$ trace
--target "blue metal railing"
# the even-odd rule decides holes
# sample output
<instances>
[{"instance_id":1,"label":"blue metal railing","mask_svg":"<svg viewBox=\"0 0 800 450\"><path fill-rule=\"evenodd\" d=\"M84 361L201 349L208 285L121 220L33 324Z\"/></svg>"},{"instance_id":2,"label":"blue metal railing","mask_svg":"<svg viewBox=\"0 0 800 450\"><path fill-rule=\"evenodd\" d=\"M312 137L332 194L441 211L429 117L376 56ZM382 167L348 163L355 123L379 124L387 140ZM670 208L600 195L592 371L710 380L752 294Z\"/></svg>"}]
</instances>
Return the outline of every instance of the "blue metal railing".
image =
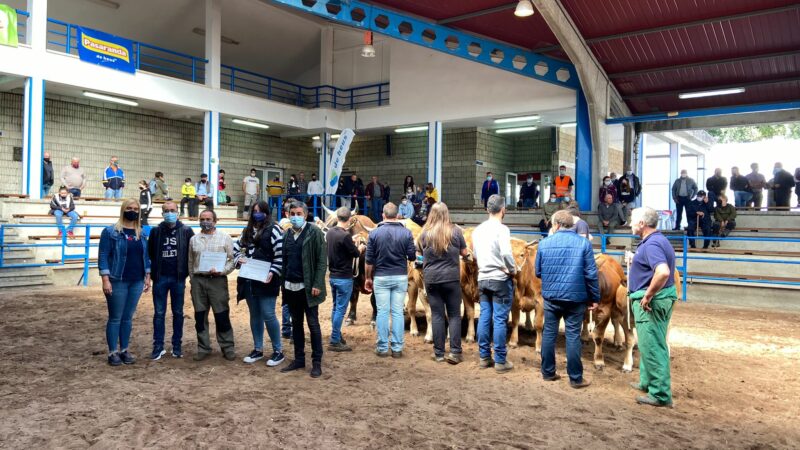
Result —
<instances>
[{"instance_id":1,"label":"blue metal railing","mask_svg":"<svg viewBox=\"0 0 800 450\"><path fill-rule=\"evenodd\" d=\"M27 11L16 9L17 17L17 29L18 39L21 44L25 41L25 37L27 33L27 25L29 17L29 13Z\"/></svg>"}]
</instances>

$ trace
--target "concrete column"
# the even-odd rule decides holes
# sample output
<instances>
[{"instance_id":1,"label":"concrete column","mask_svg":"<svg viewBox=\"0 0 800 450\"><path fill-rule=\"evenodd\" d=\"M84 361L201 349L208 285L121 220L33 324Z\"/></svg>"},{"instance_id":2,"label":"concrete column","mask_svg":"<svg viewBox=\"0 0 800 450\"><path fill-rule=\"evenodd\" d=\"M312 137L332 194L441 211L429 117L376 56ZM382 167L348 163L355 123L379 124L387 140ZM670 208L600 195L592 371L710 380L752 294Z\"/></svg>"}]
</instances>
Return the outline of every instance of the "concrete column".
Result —
<instances>
[{"instance_id":1,"label":"concrete column","mask_svg":"<svg viewBox=\"0 0 800 450\"><path fill-rule=\"evenodd\" d=\"M334 41L334 30L332 26L327 26L322 28L321 32L320 59L320 85L333 85Z\"/></svg>"},{"instance_id":2,"label":"concrete column","mask_svg":"<svg viewBox=\"0 0 800 450\"><path fill-rule=\"evenodd\" d=\"M219 139L220 127L219 123L220 117L219 112L213 111L207 111L204 118L203 159L203 163L202 172L207 173L209 181L214 189L213 202L215 206L217 203L216 189L218 185L219 163L219 152L220 148Z\"/></svg>"},{"instance_id":3,"label":"concrete column","mask_svg":"<svg viewBox=\"0 0 800 450\"><path fill-rule=\"evenodd\" d=\"M32 199L40 199L42 178L44 143L44 124L45 81L39 77L26 79L24 87L23 153L22 168L23 168L22 187L21 191ZM54 177L58 178L58 173L54 173Z\"/></svg>"},{"instance_id":4,"label":"concrete column","mask_svg":"<svg viewBox=\"0 0 800 450\"><path fill-rule=\"evenodd\" d=\"M670 156L670 171L668 191L670 209L675 210L676 206L675 200L672 197L671 189L673 184L679 177L680 144L676 142L672 142L669 144Z\"/></svg>"},{"instance_id":5,"label":"concrete column","mask_svg":"<svg viewBox=\"0 0 800 450\"><path fill-rule=\"evenodd\" d=\"M636 172L636 166L634 158L634 153L636 152L635 145L635 132L633 124L624 124L624 137L623 160L623 173L625 173L629 170ZM642 174L636 174L640 176Z\"/></svg>"},{"instance_id":6,"label":"concrete column","mask_svg":"<svg viewBox=\"0 0 800 450\"><path fill-rule=\"evenodd\" d=\"M591 138L590 123L591 122L587 102L582 90L578 90L577 94L576 119L576 141L575 178L575 196L581 210L593 210L593 194L596 190L594 186L597 177L592 177L594 159L593 142Z\"/></svg>"},{"instance_id":7,"label":"concrete column","mask_svg":"<svg viewBox=\"0 0 800 450\"><path fill-rule=\"evenodd\" d=\"M636 175L640 178L640 182L644 183L643 171L645 154L645 149L646 135L641 132L638 136L638 140L635 149L636 153L635 158ZM635 207L641 207L642 205L643 190L644 184L642 184L642 193L636 198Z\"/></svg>"},{"instance_id":8,"label":"concrete column","mask_svg":"<svg viewBox=\"0 0 800 450\"><path fill-rule=\"evenodd\" d=\"M428 158L427 173L427 178L428 182L433 183L439 194L439 200L443 201L443 195L441 182L442 160L442 125L440 121L436 121L428 123L428 137L427 154Z\"/></svg>"},{"instance_id":9,"label":"concrete column","mask_svg":"<svg viewBox=\"0 0 800 450\"><path fill-rule=\"evenodd\" d=\"M205 0L205 57L208 61L205 73L206 81L206 85L215 89L220 89L221 71L221 11L222 5L221 0Z\"/></svg>"},{"instance_id":10,"label":"concrete column","mask_svg":"<svg viewBox=\"0 0 800 450\"><path fill-rule=\"evenodd\" d=\"M47 39L47 28L48 0L27 0L27 9L29 16L25 31L25 36L26 44L30 45L34 50L43 52L46 51Z\"/></svg>"},{"instance_id":11,"label":"concrete column","mask_svg":"<svg viewBox=\"0 0 800 450\"><path fill-rule=\"evenodd\" d=\"M323 184L323 188L327 190L328 176L328 167L330 158L329 149L330 133L324 131L321 138L322 146L320 150L318 165L318 178Z\"/></svg>"}]
</instances>

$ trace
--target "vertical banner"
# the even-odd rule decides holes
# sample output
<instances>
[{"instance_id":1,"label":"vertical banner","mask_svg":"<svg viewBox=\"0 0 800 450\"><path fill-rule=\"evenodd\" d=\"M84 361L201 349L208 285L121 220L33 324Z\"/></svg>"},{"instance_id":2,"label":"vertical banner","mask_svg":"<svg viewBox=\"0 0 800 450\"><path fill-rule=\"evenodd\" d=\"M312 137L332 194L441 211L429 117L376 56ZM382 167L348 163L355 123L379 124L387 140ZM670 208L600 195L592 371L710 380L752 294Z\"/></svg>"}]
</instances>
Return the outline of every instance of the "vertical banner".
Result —
<instances>
[{"instance_id":1,"label":"vertical banner","mask_svg":"<svg viewBox=\"0 0 800 450\"><path fill-rule=\"evenodd\" d=\"M79 58L83 61L130 73L135 73L136 69L133 59L133 45L132 41L102 32L81 27L77 27Z\"/></svg>"},{"instance_id":2,"label":"vertical banner","mask_svg":"<svg viewBox=\"0 0 800 450\"><path fill-rule=\"evenodd\" d=\"M354 138L355 134L351 129L347 128L342 131L332 153L326 183L326 188L325 193L328 195L336 193L339 181L344 165L346 155Z\"/></svg>"},{"instance_id":3,"label":"vertical banner","mask_svg":"<svg viewBox=\"0 0 800 450\"><path fill-rule=\"evenodd\" d=\"M18 17L15 9L5 4L0 4L0 45L16 47L18 46L18 33L17 29Z\"/></svg>"}]
</instances>

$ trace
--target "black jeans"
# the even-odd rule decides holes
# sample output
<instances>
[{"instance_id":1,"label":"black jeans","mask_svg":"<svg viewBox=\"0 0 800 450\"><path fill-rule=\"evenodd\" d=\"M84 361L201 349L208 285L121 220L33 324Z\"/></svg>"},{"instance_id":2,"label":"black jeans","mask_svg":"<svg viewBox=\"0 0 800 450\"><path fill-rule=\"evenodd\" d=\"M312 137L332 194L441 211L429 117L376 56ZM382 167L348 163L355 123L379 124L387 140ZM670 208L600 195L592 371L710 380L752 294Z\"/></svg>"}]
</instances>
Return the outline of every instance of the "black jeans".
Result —
<instances>
[{"instance_id":1,"label":"black jeans","mask_svg":"<svg viewBox=\"0 0 800 450\"><path fill-rule=\"evenodd\" d=\"M183 197L180 202L180 216L184 216L185 207L188 202L188 211L189 217L198 217L198 204L196 199L194 198Z\"/></svg>"},{"instance_id":2,"label":"black jeans","mask_svg":"<svg viewBox=\"0 0 800 450\"><path fill-rule=\"evenodd\" d=\"M673 230L680 230L682 220L683 216L683 210L686 209L688 216L688 205L691 200L689 197L678 197L675 199L676 207L676 219Z\"/></svg>"},{"instance_id":3,"label":"black jeans","mask_svg":"<svg viewBox=\"0 0 800 450\"><path fill-rule=\"evenodd\" d=\"M690 248L695 248L695 239L693 239L699 227L704 237L712 237L712 225L709 219L702 219L698 221L697 217L688 220L687 235L691 237L689 240ZM706 249L711 245L711 239L705 239L703 242L703 248Z\"/></svg>"},{"instance_id":4,"label":"black jeans","mask_svg":"<svg viewBox=\"0 0 800 450\"><path fill-rule=\"evenodd\" d=\"M434 352L437 356L443 356L445 352L445 342L448 327L450 334L450 353L458 354L462 353L461 343L461 289L460 280L442 283L426 283L426 290L432 316L432 328Z\"/></svg>"},{"instance_id":5,"label":"black jeans","mask_svg":"<svg viewBox=\"0 0 800 450\"><path fill-rule=\"evenodd\" d=\"M305 348L304 315L307 321L311 338L312 352L312 362L317 363L321 362L323 351L322 338L318 314L318 306L310 307L306 295L305 289L298 291L283 290L283 301L288 303L292 321L292 336L294 348L295 361L301 364L305 364Z\"/></svg>"}]
</instances>

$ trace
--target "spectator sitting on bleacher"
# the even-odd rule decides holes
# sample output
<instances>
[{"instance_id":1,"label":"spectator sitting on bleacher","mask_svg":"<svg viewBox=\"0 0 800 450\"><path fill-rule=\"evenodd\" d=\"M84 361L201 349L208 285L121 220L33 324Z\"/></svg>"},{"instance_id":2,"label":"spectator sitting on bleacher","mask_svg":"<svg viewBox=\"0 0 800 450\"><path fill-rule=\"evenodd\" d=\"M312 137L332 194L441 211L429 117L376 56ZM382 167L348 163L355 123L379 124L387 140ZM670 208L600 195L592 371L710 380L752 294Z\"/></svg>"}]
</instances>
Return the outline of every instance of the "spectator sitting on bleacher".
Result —
<instances>
[{"instance_id":1,"label":"spectator sitting on bleacher","mask_svg":"<svg viewBox=\"0 0 800 450\"><path fill-rule=\"evenodd\" d=\"M414 217L414 212L415 210L413 205L404 195L401 199L398 214L398 218L403 219L410 219Z\"/></svg>"},{"instance_id":2,"label":"spectator sitting on bleacher","mask_svg":"<svg viewBox=\"0 0 800 450\"><path fill-rule=\"evenodd\" d=\"M715 220L712 231L715 236L724 238L728 236L731 231L735 229L736 224L735 220L736 216L736 208L732 205L727 203L727 196L721 194L718 199L721 205L714 209L713 215ZM716 240L712 243L712 247L720 247L720 240Z\"/></svg>"},{"instance_id":3,"label":"spectator sitting on bleacher","mask_svg":"<svg viewBox=\"0 0 800 450\"><path fill-rule=\"evenodd\" d=\"M610 176L605 176L599 189L599 196L598 198L601 204L605 201L606 195L612 195L612 202L618 202L619 200L618 193L617 189L612 182Z\"/></svg>"},{"instance_id":4,"label":"spectator sitting on bleacher","mask_svg":"<svg viewBox=\"0 0 800 450\"><path fill-rule=\"evenodd\" d=\"M541 232L545 235L548 233L551 227L551 219L553 214L558 211L562 209L563 202L557 202L557 197L555 192L551 192L548 202L543 205L543 214L544 218L539 222L539 228Z\"/></svg>"},{"instance_id":5,"label":"spectator sitting on bleacher","mask_svg":"<svg viewBox=\"0 0 800 450\"><path fill-rule=\"evenodd\" d=\"M602 235L609 234L613 234L616 227L618 227L626 222L626 218L623 214L620 203L615 203L611 193L605 195L604 202L598 206L598 227ZM610 243L610 238L605 242Z\"/></svg>"},{"instance_id":6,"label":"spectator sitting on bleacher","mask_svg":"<svg viewBox=\"0 0 800 450\"><path fill-rule=\"evenodd\" d=\"M156 172L154 177L149 184L149 188L154 200L163 201L170 200L169 195L168 187L166 181L165 183L164 175L161 171Z\"/></svg>"},{"instance_id":7,"label":"spectator sitting on bleacher","mask_svg":"<svg viewBox=\"0 0 800 450\"><path fill-rule=\"evenodd\" d=\"M689 236L694 237L700 228L704 237L710 237L712 232L712 219L714 208L705 192L701 190L696 194L696 199L689 203L687 210L687 222L688 220L687 233ZM712 240L705 239L703 243L703 248L707 250ZM689 239L690 248L696 248L695 243L695 239Z\"/></svg>"},{"instance_id":8,"label":"spectator sitting on bleacher","mask_svg":"<svg viewBox=\"0 0 800 450\"><path fill-rule=\"evenodd\" d=\"M197 217L197 211L198 209L196 199L196 192L193 184L191 178L186 178L184 184L181 188L181 194L182 198L180 204L180 216L185 217L184 210L185 212L185 206L188 202L188 207L189 217Z\"/></svg>"},{"instance_id":9,"label":"spectator sitting on bleacher","mask_svg":"<svg viewBox=\"0 0 800 450\"><path fill-rule=\"evenodd\" d=\"M627 219L630 215L635 204L635 200L637 195L634 189L630 185L628 178L621 178L618 183L618 193L624 216Z\"/></svg>"},{"instance_id":10,"label":"spectator sitting on bleacher","mask_svg":"<svg viewBox=\"0 0 800 450\"><path fill-rule=\"evenodd\" d=\"M62 186L56 194L52 198L50 205L50 210L49 214L54 215L58 229L58 239L62 238L64 230L63 223L63 215L70 217L70 223L66 230L68 238L74 238L74 234L73 230L75 225L80 218L78 214L75 210L75 203L72 194L70 194L66 187Z\"/></svg>"},{"instance_id":11,"label":"spectator sitting on bleacher","mask_svg":"<svg viewBox=\"0 0 800 450\"><path fill-rule=\"evenodd\" d=\"M80 159L76 157L73 157L70 165L62 167L60 178L61 184L66 187L70 194L75 198L79 198L86 185L86 179L84 171L80 166Z\"/></svg>"},{"instance_id":12,"label":"spectator sitting on bleacher","mask_svg":"<svg viewBox=\"0 0 800 450\"><path fill-rule=\"evenodd\" d=\"M208 175L202 172L200 180L195 186L195 190L196 200L198 205L204 205L208 210L213 210L213 200L214 190L211 184L208 180Z\"/></svg>"}]
</instances>

